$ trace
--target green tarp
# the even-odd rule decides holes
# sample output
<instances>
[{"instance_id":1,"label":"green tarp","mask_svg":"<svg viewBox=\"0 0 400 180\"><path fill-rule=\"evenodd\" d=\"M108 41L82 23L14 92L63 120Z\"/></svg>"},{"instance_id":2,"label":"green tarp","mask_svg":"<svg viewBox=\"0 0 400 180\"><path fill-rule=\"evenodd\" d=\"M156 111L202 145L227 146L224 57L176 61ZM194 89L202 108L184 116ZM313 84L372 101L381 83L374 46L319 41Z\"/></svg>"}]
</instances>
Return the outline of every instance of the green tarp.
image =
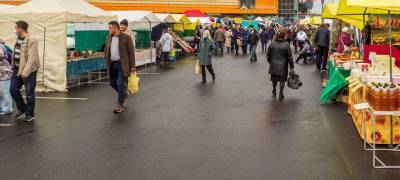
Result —
<instances>
[{"instance_id":1,"label":"green tarp","mask_svg":"<svg viewBox=\"0 0 400 180\"><path fill-rule=\"evenodd\" d=\"M87 31L75 31L75 49L79 52L89 50L94 52L101 51L103 50L101 49L105 43L106 37L108 36L109 32L104 30L91 30Z\"/></svg>"},{"instance_id":2,"label":"green tarp","mask_svg":"<svg viewBox=\"0 0 400 180\"><path fill-rule=\"evenodd\" d=\"M342 89L348 85L346 78L350 76L350 72L349 70L345 70L342 68L337 68L334 66L332 61L329 61L328 65L329 67L329 80L327 84L320 97L320 103L322 104L326 104L331 103L334 98L335 100L336 94L342 90Z\"/></svg>"},{"instance_id":3,"label":"green tarp","mask_svg":"<svg viewBox=\"0 0 400 180\"><path fill-rule=\"evenodd\" d=\"M150 47L150 31L144 30L135 30L136 34L136 48L141 49L145 49Z\"/></svg>"}]
</instances>

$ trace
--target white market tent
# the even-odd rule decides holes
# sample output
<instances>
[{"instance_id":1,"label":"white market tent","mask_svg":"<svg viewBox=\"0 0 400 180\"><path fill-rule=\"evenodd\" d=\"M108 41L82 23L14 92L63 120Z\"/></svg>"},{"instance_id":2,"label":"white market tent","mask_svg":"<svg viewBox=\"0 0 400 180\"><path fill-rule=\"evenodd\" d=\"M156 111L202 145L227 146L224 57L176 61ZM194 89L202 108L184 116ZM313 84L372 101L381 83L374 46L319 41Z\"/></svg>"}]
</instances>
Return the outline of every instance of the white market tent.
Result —
<instances>
[{"instance_id":1,"label":"white market tent","mask_svg":"<svg viewBox=\"0 0 400 180\"><path fill-rule=\"evenodd\" d=\"M16 6L10 5L0 4L0 11L8 9L15 7Z\"/></svg>"},{"instance_id":2,"label":"white market tent","mask_svg":"<svg viewBox=\"0 0 400 180\"><path fill-rule=\"evenodd\" d=\"M155 14L150 11L111 11L111 13L117 16L119 21L124 20L122 19L127 19L131 28L135 30L146 30L151 31L151 27L152 28L157 25L163 22L155 15Z\"/></svg>"},{"instance_id":3,"label":"white market tent","mask_svg":"<svg viewBox=\"0 0 400 180\"><path fill-rule=\"evenodd\" d=\"M16 21L23 20L29 22L29 33L31 38L38 40L39 55L40 57L42 68L40 68L37 79L39 81L37 90L42 91L66 91L67 83L67 77L66 72L67 64L66 45L67 23L108 22L112 20L116 20L115 16L92 5L83 0L33 0L19 6L2 11L0 11L0 37L4 39L8 45L13 45L15 42L14 26Z\"/></svg>"},{"instance_id":4,"label":"white market tent","mask_svg":"<svg viewBox=\"0 0 400 180\"><path fill-rule=\"evenodd\" d=\"M155 14L158 18L159 19L163 22L166 23L176 23L180 20L177 21L172 15L173 14L161 13L155 13Z\"/></svg>"}]
</instances>

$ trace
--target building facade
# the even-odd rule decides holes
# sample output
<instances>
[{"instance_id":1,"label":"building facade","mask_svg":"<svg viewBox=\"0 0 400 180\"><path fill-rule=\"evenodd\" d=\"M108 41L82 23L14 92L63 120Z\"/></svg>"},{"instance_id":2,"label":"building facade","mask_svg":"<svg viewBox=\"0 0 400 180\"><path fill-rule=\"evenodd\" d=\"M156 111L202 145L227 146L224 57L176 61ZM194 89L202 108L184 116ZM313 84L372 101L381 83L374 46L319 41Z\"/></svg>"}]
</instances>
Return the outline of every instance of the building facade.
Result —
<instances>
[{"instance_id":1,"label":"building facade","mask_svg":"<svg viewBox=\"0 0 400 180\"><path fill-rule=\"evenodd\" d=\"M299 0L279 0L278 13L279 16L282 17L286 19L292 19L293 17L295 20L298 15L298 8Z\"/></svg>"},{"instance_id":2,"label":"building facade","mask_svg":"<svg viewBox=\"0 0 400 180\"><path fill-rule=\"evenodd\" d=\"M204 13L215 14L234 14L238 15L240 14L271 15L278 14L278 0L87 0L91 3L96 6L106 10L147 10L155 12L174 13L181 13L187 10L195 9L200 10ZM27 1L28 0L0 0L0 3L17 5Z\"/></svg>"}]
</instances>

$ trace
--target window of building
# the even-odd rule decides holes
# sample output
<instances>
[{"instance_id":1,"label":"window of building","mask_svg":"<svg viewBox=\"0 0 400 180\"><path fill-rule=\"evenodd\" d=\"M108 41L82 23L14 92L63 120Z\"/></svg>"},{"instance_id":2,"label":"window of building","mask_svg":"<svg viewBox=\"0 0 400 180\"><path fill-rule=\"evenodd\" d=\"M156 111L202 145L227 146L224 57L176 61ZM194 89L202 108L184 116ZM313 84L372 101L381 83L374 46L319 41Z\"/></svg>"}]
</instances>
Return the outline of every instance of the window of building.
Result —
<instances>
[{"instance_id":1,"label":"window of building","mask_svg":"<svg viewBox=\"0 0 400 180\"><path fill-rule=\"evenodd\" d=\"M255 7L255 0L240 0L240 7L246 9L254 9Z\"/></svg>"}]
</instances>

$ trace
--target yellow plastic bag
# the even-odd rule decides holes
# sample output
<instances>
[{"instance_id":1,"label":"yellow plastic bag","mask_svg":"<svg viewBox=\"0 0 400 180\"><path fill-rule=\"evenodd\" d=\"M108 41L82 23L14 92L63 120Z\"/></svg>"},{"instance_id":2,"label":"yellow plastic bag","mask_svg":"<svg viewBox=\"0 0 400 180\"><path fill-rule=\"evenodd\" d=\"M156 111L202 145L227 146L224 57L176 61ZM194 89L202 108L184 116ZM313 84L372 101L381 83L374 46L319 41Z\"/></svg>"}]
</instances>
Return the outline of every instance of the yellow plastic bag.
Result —
<instances>
[{"instance_id":1,"label":"yellow plastic bag","mask_svg":"<svg viewBox=\"0 0 400 180\"><path fill-rule=\"evenodd\" d=\"M195 74L197 75L201 74L201 67L200 66L199 59L196 60L195 70Z\"/></svg>"},{"instance_id":2,"label":"yellow plastic bag","mask_svg":"<svg viewBox=\"0 0 400 180\"><path fill-rule=\"evenodd\" d=\"M137 72L133 73L128 77L128 83L127 90L129 94L131 94L138 95L139 91L139 83L140 79L137 75L136 73Z\"/></svg>"}]
</instances>

